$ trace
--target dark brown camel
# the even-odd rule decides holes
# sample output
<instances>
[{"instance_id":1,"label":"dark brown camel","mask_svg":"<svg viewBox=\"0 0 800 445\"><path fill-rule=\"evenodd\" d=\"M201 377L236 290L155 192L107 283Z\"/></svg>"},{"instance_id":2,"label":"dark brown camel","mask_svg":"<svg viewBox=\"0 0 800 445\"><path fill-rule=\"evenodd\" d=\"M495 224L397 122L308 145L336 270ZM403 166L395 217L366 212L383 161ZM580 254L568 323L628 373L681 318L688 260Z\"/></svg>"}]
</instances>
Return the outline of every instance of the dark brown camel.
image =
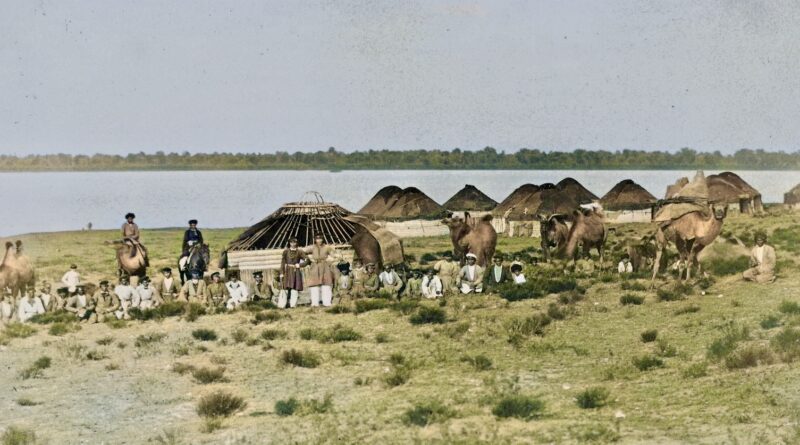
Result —
<instances>
[{"instance_id":1,"label":"dark brown camel","mask_svg":"<svg viewBox=\"0 0 800 445\"><path fill-rule=\"evenodd\" d=\"M540 226L540 238L544 261L548 262L551 257L550 249L553 248L556 252L565 248L569 234L570 229L567 223L568 219L567 215L558 214L547 216L539 216Z\"/></svg>"},{"instance_id":2,"label":"dark brown camel","mask_svg":"<svg viewBox=\"0 0 800 445\"><path fill-rule=\"evenodd\" d=\"M605 227L603 214L596 209L583 209L574 211L573 218L573 223L569 231L563 253L567 258L571 258L573 262L577 260L578 246L582 246L582 251L585 255L589 255L590 250L594 248L598 251L600 262L600 267L603 268L604 254L604 247L607 236L607 231Z\"/></svg>"}]
</instances>

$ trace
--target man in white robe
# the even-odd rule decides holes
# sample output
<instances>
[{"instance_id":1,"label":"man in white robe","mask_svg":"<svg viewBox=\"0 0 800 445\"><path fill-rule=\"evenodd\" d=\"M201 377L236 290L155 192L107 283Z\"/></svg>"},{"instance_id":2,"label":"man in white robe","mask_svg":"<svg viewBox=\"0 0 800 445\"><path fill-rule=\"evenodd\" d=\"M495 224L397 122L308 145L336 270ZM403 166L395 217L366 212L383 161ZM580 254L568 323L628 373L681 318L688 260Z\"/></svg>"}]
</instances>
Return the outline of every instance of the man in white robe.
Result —
<instances>
[{"instance_id":1,"label":"man in white robe","mask_svg":"<svg viewBox=\"0 0 800 445\"><path fill-rule=\"evenodd\" d=\"M77 270L77 265L71 263L70 270L65 273L62 277L61 281L68 289L70 295L74 295L80 282L80 274Z\"/></svg>"},{"instance_id":2,"label":"man in white robe","mask_svg":"<svg viewBox=\"0 0 800 445\"><path fill-rule=\"evenodd\" d=\"M466 256L466 265L462 267L459 275L460 287L462 294L477 293L481 293L483 290L483 286L484 272L483 268L476 264L477 260L477 256L469 252Z\"/></svg>"},{"instance_id":3,"label":"man in white robe","mask_svg":"<svg viewBox=\"0 0 800 445\"><path fill-rule=\"evenodd\" d=\"M435 299L443 296L443 285L441 280L438 276L434 274L434 270L432 269L427 271L425 276L422 281L421 288L422 293L423 297L430 299Z\"/></svg>"},{"instance_id":4,"label":"man in white robe","mask_svg":"<svg viewBox=\"0 0 800 445\"><path fill-rule=\"evenodd\" d=\"M122 276L120 279L120 283L114 288L114 292L120 300L120 308L115 313L118 319L131 319L127 311L131 308L136 307L140 300L135 288L130 285L128 276Z\"/></svg>"},{"instance_id":5,"label":"man in white robe","mask_svg":"<svg viewBox=\"0 0 800 445\"><path fill-rule=\"evenodd\" d=\"M35 289L31 288L27 290L27 295L19 301L18 316L20 322L25 323L31 318L36 315L42 314L46 313L44 307L40 299L35 294Z\"/></svg>"},{"instance_id":6,"label":"man in white robe","mask_svg":"<svg viewBox=\"0 0 800 445\"><path fill-rule=\"evenodd\" d=\"M249 291L245 283L239 281L237 277L234 274L225 285L228 291L230 296L226 304L227 309L231 310L250 300L249 299Z\"/></svg>"}]
</instances>

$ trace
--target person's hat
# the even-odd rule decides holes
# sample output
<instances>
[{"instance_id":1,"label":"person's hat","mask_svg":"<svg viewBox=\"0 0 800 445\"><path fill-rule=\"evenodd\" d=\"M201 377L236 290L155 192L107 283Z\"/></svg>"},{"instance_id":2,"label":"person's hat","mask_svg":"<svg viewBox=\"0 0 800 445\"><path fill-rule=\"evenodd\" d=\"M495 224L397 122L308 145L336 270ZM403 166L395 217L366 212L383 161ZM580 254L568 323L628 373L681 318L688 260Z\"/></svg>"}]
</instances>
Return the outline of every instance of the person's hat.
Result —
<instances>
[{"instance_id":1,"label":"person's hat","mask_svg":"<svg viewBox=\"0 0 800 445\"><path fill-rule=\"evenodd\" d=\"M76 286L76 290L85 290L85 286L83 284L79 284Z\"/></svg>"},{"instance_id":2,"label":"person's hat","mask_svg":"<svg viewBox=\"0 0 800 445\"><path fill-rule=\"evenodd\" d=\"M109 281L107 280L101 280L99 283L100 286L108 285L109 283Z\"/></svg>"},{"instance_id":3,"label":"person's hat","mask_svg":"<svg viewBox=\"0 0 800 445\"><path fill-rule=\"evenodd\" d=\"M345 273L350 271L350 263L346 262L341 262L336 265L336 266L338 270L342 273Z\"/></svg>"},{"instance_id":4,"label":"person's hat","mask_svg":"<svg viewBox=\"0 0 800 445\"><path fill-rule=\"evenodd\" d=\"M57 289L57 293L60 294L67 294L69 291L67 287L61 287Z\"/></svg>"},{"instance_id":5,"label":"person's hat","mask_svg":"<svg viewBox=\"0 0 800 445\"><path fill-rule=\"evenodd\" d=\"M466 258L471 258L477 260L477 256L475 254L471 253L467 253L466 256Z\"/></svg>"},{"instance_id":6,"label":"person's hat","mask_svg":"<svg viewBox=\"0 0 800 445\"><path fill-rule=\"evenodd\" d=\"M313 237L315 239L319 238L324 240L324 236L323 234L318 232L319 233L315 233Z\"/></svg>"},{"instance_id":7,"label":"person's hat","mask_svg":"<svg viewBox=\"0 0 800 445\"><path fill-rule=\"evenodd\" d=\"M194 271L191 271L191 277L194 278L199 278L200 276L200 272L196 270L192 270Z\"/></svg>"},{"instance_id":8,"label":"person's hat","mask_svg":"<svg viewBox=\"0 0 800 445\"><path fill-rule=\"evenodd\" d=\"M514 264L513 264L510 269L513 272L521 272L522 270L522 265L518 263Z\"/></svg>"},{"instance_id":9,"label":"person's hat","mask_svg":"<svg viewBox=\"0 0 800 445\"><path fill-rule=\"evenodd\" d=\"M395 267L395 265L391 263L387 263L385 266L386 269L394 269Z\"/></svg>"},{"instance_id":10,"label":"person's hat","mask_svg":"<svg viewBox=\"0 0 800 445\"><path fill-rule=\"evenodd\" d=\"M73 263L73 264L70 265L70 269L77 269L77 265Z\"/></svg>"},{"instance_id":11,"label":"person's hat","mask_svg":"<svg viewBox=\"0 0 800 445\"><path fill-rule=\"evenodd\" d=\"M767 239L767 235L765 231L761 230L760 230L756 232L754 237L756 241L757 240L762 240L766 241Z\"/></svg>"},{"instance_id":12,"label":"person's hat","mask_svg":"<svg viewBox=\"0 0 800 445\"><path fill-rule=\"evenodd\" d=\"M288 241L290 243L292 242L299 243L299 241L297 237L290 237Z\"/></svg>"},{"instance_id":13,"label":"person's hat","mask_svg":"<svg viewBox=\"0 0 800 445\"><path fill-rule=\"evenodd\" d=\"M170 267L169 267L165 267L161 269L162 273L165 272L170 272L171 274L172 270Z\"/></svg>"},{"instance_id":14,"label":"person's hat","mask_svg":"<svg viewBox=\"0 0 800 445\"><path fill-rule=\"evenodd\" d=\"M448 252L444 252L443 255L444 258L452 258L452 256L453 256L451 252L447 251Z\"/></svg>"},{"instance_id":15,"label":"person's hat","mask_svg":"<svg viewBox=\"0 0 800 445\"><path fill-rule=\"evenodd\" d=\"M148 276L146 276L144 277L140 280L142 283L147 283L151 282L150 278Z\"/></svg>"},{"instance_id":16,"label":"person's hat","mask_svg":"<svg viewBox=\"0 0 800 445\"><path fill-rule=\"evenodd\" d=\"M211 276L212 278L221 276L219 272L215 272L211 274Z\"/></svg>"},{"instance_id":17,"label":"person's hat","mask_svg":"<svg viewBox=\"0 0 800 445\"><path fill-rule=\"evenodd\" d=\"M198 221L195 219L190 219L188 222L188 224L196 224L194 225L198 224Z\"/></svg>"},{"instance_id":18,"label":"person's hat","mask_svg":"<svg viewBox=\"0 0 800 445\"><path fill-rule=\"evenodd\" d=\"M128 218L135 218L135 214L131 212L130 212L125 215L126 220Z\"/></svg>"},{"instance_id":19,"label":"person's hat","mask_svg":"<svg viewBox=\"0 0 800 445\"><path fill-rule=\"evenodd\" d=\"M253 277L263 277L263 272L259 271L255 271L257 272L253 272Z\"/></svg>"}]
</instances>

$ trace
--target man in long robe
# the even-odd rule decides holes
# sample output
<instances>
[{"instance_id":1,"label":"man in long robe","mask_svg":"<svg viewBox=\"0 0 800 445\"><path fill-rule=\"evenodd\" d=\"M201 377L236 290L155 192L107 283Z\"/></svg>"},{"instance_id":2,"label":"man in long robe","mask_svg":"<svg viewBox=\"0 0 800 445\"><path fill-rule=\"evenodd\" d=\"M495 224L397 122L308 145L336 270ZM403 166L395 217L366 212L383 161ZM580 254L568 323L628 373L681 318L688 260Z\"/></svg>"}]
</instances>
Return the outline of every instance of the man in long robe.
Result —
<instances>
[{"instance_id":1,"label":"man in long robe","mask_svg":"<svg viewBox=\"0 0 800 445\"><path fill-rule=\"evenodd\" d=\"M484 270L480 266L476 264L477 260L477 256L471 252L466 255L466 260L467 264L462 268L459 275L460 289L463 294L476 293L481 293L483 289Z\"/></svg>"},{"instance_id":2,"label":"man in long robe","mask_svg":"<svg viewBox=\"0 0 800 445\"><path fill-rule=\"evenodd\" d=\"M766 234L761 232L756 235L756 246L752 249L750 257L750 268L743 273L743 278L748 281L753 281L757 283L768 283L774 281L775 277L774 271L776 262L776 256L774 248L766 243Z\"/></svg>"}]
</instances>

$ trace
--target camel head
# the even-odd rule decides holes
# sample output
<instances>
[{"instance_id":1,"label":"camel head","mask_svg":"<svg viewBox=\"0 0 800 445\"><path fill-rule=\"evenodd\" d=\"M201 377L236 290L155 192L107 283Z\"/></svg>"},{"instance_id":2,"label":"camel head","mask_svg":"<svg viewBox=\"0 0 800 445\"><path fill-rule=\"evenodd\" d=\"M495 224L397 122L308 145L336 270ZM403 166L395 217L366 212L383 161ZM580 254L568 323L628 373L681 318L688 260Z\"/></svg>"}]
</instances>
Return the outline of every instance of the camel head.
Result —
<instances>
[{"instance_id":1,"label":"camel head","mask_svg":"<svg viewBox=\"0 0 800 445\"><path fill-rule=\"evenodd\" d=\"M452 213L450 216L441 220L441 223L445 225L453 232L458 232L469 227L467 223L463 218L452 216Z\"/></svg>"},{"instance_id":2,"label":"camel head","mask_svg":"<svg viewBox=\"0 0 800 445\"><path fill-rule=\"evenodd\" d=\"M727 204L723 207L722 208L715 206L717 205L712 204L711 209L712 209L712 213L715 219L720 221L725 219L727 215L728 208Z\"/></svg>"}]
</instances>

